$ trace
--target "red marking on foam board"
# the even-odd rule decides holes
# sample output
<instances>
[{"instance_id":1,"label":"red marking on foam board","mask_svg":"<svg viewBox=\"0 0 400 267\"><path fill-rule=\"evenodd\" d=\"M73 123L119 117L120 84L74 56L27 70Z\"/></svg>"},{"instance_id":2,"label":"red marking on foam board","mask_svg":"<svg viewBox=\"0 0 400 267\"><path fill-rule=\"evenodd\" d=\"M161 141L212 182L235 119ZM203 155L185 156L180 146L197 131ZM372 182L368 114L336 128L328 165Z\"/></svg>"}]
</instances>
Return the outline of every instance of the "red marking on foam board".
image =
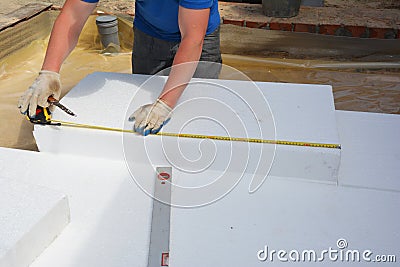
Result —
<instances>
[{"instance_id":1,"label":"red marking on foam board","mask_svg":"<svg viewBox=\"0 0 400 267\"><path fill-rule=\"evenodd\" d=\"M164 173L159 173L158 175L158 179L161 180L168 180L170 178L170 174L163 172Z\"/></svg>"},{"instance_id":2,"label":"red marking on foam board","mask_svg":"<svg viewBox=\"0 0 400 267\"><path fill-rule=\"evenodd\" d=\"M161 258L161 266L169 266L169 253L162 253Z\"/></svg>"}]
</instances>

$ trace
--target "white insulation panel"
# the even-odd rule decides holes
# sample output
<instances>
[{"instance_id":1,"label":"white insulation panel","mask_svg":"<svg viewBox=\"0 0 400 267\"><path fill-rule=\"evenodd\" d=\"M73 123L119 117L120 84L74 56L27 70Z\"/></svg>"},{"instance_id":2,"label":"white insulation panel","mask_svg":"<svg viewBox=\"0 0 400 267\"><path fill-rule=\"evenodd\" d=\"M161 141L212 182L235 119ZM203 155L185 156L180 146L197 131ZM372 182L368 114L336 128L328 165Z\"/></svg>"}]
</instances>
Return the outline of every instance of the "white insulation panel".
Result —
<instances>
[{"instance_id":1,"label":"white insulation panel","mask_svg":"<svg viewBox=\"0 0 400 267\"><path fill-rule=\"evenodd\" d=\"M63 193L68 197L70 212L70 223L53 242L30 266L35 267L46 267L57 266L61 267L114 266L146 266L148 254L151 216L152 199L137 186L128 171L124 162L73 156L66 156L3 148L0 148L0 177L23 184L33 184ZM37 208L42 204L50 206L52 202L47 202L46 194L42 194L25 207L21 207L20 212L21 218L32 213L30 206ZM136 173L142 177L152 186L155 173L138 165ZM48 236L46 231L53 232L50 227L44 229L35 229L32 234ZM12 227L20 222L15 219L10 222L0 222L1 228ZM35 248L34 243L29 243L29 249L21 258L28 256ZM1 204L3 207L3 195L0 195ZM16 193L22 190L17 185ZM43 168L44 162L47 167Z\"/></svg>"},{"instance_id":2,"label":"white insulation panel","mask_svg":"<svg viewBox=\"0 0 400 267\"><path fill-rule=\"evenodd\" d=\"M239 177L236 169L228 170L221 178L221 171L210 168L203 172L189 172L190 161L185 162L187 169L172 168L175 185L186 186L185 191L174 186L172 193L173 205L193 205L183 208L175 206L171 213L170 254L170 266L236 266L293 265L293 262L281 262L277 257L277 251L315 251L319 259L322 252L328 249L353 253L368 251L368 259L375 260L375 256L394 256L399 259L399 217L400 193L398 189L398 151L388 144L396 142L398 136L391 134L398 130L400 116L337 111L339 133L344 146L338 185L318 183L311 180L270 176L255 193L249 193L248 189L253 173L245 173ZM71 222L57 239L33 262L32 267L63 266L146 266L149 246L152 200L148 193L153 191L154 167L162 163L162 157L156 158L161 143L160 138L153 136L146 138L146 146L137 146L140 139L131 134L126 140L137 153L128 153L127 161L109 159L107 155L95 154L108 146L112 147L120 139L107 135L99 134L105 142L92 147L81 156L31 152L0 148L0 176L23 183L32 183L62 192L68 196L71 212ZM352 261L332 260L325 254L324 259L316 263L306 260L295 263L302 266L323 265L381 266L381 262ZM365 149L376 135L374 129L378 126L386 138L378 141L371 151ZM258 258L260 250L265 250L267 245L269 252L276 250L273 259L269 256L264 262ZM213 142L204 142L199 145L206 151L211 150ZM200 189L207 183L216 185L204 191L189 188ZM145 157L146 149L158 161L152 161ZM63 134L72 133L77 129L63 129ZM386 266L396 266L396 262L385 262ZM52 167L42 169L43 162ZM340 246L348 244L342 250L338 246L338 240ZM230 181L221 184L213 181ZM225 191L226 185L233 186ZM189 147L183 146L184 153ZM87 156L94 152L93 158Z\"/></svg>"},{"instance_id":3,"label":"white insulation panel","mask_svg":"<svg viewBox=\"0 0 400 267\"><path fill-rule=\"evenodd\" d=\"M397 211L400 204L400 193L339 186L270 177L256 193L250 195L247 190L248 179L244 178L239 185L222 199L212 204L199 208L190 209L174 208L171 215L170 266L174 267L227 266L289 266L293 265L308 266L315 264L319 266L336 266L341 265L362 266L366 265L379 266L383 263L375 262L376 255L394 255L399 258L399 231L400 217ZM322 253L330 248L337 251L337 257L342 250L345 256L347 251L357 250L361 260L341 260ZM308 253L302 261L303 251L315 251L315 259L308 260ZM371 251L370 262L362 258L362 254L366 249ZM345 240L348 246L340 250L337 244L338 240ZM277 253L280 249L286 252L280 261ZM296 254L292 254L292 260L288 255L293 250L301 255L296 261ZM260 259L257 253L261 250L267 251L267 259L262 252ZM396 263L385 263L389 266L396 266Z\"/></svg>"},{"instance_id":4,"label":"white insulation panel","mask_svg":"<svg viewBox=\"0 0 400 267\"><path fill-rule=\"evenodd\" d=\"M7 150L1 155L6 167L1 171L22 180L30 179L32 175L17 168L17 161L28 162L27 168L29 172L37 170L35 162L45 157L50 164L58 165L58 175L49 179L42 176L34 178L40 183L54 189L62 188L69 195L72 217L70 226L36 262L33 266L146 266L149 243L149 232L152 201L151 196L155 166L173 166L173 179L169 266L237 266L292 265L292 262L281 262L277 257L260 260L258 252L268 247L269 251L315 251L320 256L325 249L371 251L370 258L381 255L394 255L399 259L399 209L400 201L398 166L399 160L397 146L389 144L396 142L400 116L390 115L334 111L331 86L305 85L198 80L185 91L171 121L163 130L167 132L178 132L246 137L343 144L343 158L337 150L303 147L275 146L242 143L154 136L143 137L136 134L63 127L35 126L35 134L41 153L30 153ZM153 102L158 95L166 78L157 77L142 85L149 76L106 73L94 73L82 81L60 101L79 115L74 119L57 110L53 118L86 124L128 129L133 128L127 117L140 105ZM363 267L365 261L344 262L338 259L333 261L326 256L323 261L311 264L336 266L346 264ZM385 137L369 147L371 141L380 135ZM304 260L295 264L309 267L310 261ZM272 167L267 180L262 184L271 162ZM262 185L256 192L250 193L252 186ZM367 264L373 266L382 264L372 261ZM338 173L339 162L342 166Z\"/></svg>"},{"instance_id":5,"label":"white insulation panel","mask_svg":"<svg viewBox=\"0 0 400 267\"><path fill-rule=\"evenodd\" d=\"M51 243L62 231L69 222L70 214L67 197L62 193L43 187L27 183L23 183L17 182L13 179L8 179L4 178L0 180L0 267L25 267L32 263Z\"/></svg>"},{"instance_id":6,"label":"white insulation panel","mask_svg":"<svg viewBox=\"0 0 400 267\"><path fill-rule=\"evenodd\" d=\"M186 89L174 111L171 121L163 128L163 132L184 133L304 142L339 144L331 86L319 85L285 84L258 82L194 79ZM40 151L67 154L75 154L113 159L129 158L139 163L146 163L172 164L180 170L197 171L205 169L221 171L226 169L239 173L253 173L256 178L248 190L255 190L268 174L272 175L325 182L336 183L340 159L340 150L334 149L249 143L237 144L239 142L188 140L172 137L143 137L136 134L123 134L115 132L61 127L35 126L34 134ZM75 112L79 116L71 117L59 110L55 112L53 119L84 124L131 130L134 126L127 119L131 113L144 104L153 102L157 98L167 77L108 73L95 73L85 78L62 99L62 103ZM144 154L135 151L145 151Z\"/></svg>"},{"instance_id":7,"label":"white insulation panel","mask_svg":"<svg viewBox=\"0 0 400 267\"><path fill-rule=\"evenodd\" d=\"M400 192L400 144L399 140L400 134L400 116L393 114L384 114L360 112L341 111L337 111L338 128L342 142L342 161L340 169L340 175L339 184L346 186L361 187L370 188Z\"/></svg>"}]
</instances>

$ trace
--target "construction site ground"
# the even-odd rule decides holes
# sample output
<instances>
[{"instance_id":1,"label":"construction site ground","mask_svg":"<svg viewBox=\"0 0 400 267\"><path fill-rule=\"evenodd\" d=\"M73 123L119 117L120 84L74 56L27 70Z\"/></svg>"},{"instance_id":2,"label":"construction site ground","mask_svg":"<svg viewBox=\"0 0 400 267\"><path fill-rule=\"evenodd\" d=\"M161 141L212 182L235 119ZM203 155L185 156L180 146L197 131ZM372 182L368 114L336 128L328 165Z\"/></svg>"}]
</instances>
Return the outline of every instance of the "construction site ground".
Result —
<instances>
[{"instance_id":1,"label":"construction site ground","mask_svg":"<svg viewBox=\"0 0 400 267\"><path fill-rule=\"evenodd\" d=\"M351 34L355 37L399 38L400 20L400 2L397 0L384 0L380 1L362 0L325 0L325 7L312 7L302 6L297 17L289 18L271 18L267 17L262 13L262 4L251 4L227 2L219 2L221 17L225 23L255 28L262 28L282 30L304 31L335 35L347 35ZM19 19L14 17L15 10L33 2L29 0L0 1L0 25L11 23L17 19ZM100 0L98 5L100 9L104 9L116 13L124 13L134 16L134 0ZM65 0L47 0L56 8L61 8ZM330 27L323 27L327 25Z\"/></svg>"}]
</instances>

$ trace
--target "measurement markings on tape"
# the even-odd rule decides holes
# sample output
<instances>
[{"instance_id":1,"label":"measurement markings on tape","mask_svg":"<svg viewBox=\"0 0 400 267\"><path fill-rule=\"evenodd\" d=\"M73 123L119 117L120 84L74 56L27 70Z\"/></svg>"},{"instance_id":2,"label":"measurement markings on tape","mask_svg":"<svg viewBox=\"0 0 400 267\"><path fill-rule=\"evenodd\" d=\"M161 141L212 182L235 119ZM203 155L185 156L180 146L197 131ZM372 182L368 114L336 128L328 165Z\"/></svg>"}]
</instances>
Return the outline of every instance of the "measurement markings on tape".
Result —
<instances>
[{"instance_id":1,"label":"measurement markings on tape","mask_svg":"<svg viewBox=\"0 0 400 267\"><path fill-rule=\"evenodd\" d=\"M339 144L320 143L299 141L278 140L274 140L251 138L234 137L224 136L203 135L197 134L173 133L164 132L160 132L154 135L174 137L188 138L203 139L208 139L226 141L246 142L251 143L257 143L268 144L283 145L296 146L311 147L326 148L337 149L341 149L341 145ZM68 122L56 120L52 120L51 122L57 123L61 126L73 127L100 130L120 132L131 133L137 133L132 130L127 130L123 129L100 126L91 125Z\"/></svg>"},{"instance_id":2,"label":"measurement markings on tape","mask_svg":"<svg viewBox=\"0 0 400 267\"><path fill-rule=\"evenodd\" d=\"M201 139L209 139L225 141L231 141L244 142L255 143L274 144L281 145L304 146L315 147L340 149L342 147L338 144L317 143L309 142L292 141L276 140L261 139L253 138L229 137L230 136L219 136L203 135L195 134L173 133L162 132L157 134L158 135L174 137L192 138Z\"/></svg>"},{"instance_id":3,"label":"measurement markings on tape","mask_svg":"<svg viewBox=\"0 0 400 267\"><path fill-rule=\"evenodd\" d=\"M154 188L152 218L151 223L150 242L148 259L148 263L147 267L151 267L168 266L169 262L169 248L170 232L171 194L172 172L172 167L156 167L156 176Z\"/></svg>"}]
</instances>

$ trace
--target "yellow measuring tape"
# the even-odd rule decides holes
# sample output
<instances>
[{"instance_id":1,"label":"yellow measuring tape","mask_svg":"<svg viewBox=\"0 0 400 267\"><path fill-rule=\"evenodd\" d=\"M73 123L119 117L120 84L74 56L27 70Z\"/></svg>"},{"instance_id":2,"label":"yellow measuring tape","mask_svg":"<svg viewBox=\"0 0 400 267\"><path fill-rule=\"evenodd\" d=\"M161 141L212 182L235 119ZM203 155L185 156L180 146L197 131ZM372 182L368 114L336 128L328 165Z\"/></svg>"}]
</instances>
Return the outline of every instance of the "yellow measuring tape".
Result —
<instances>
[{"instance_id":1,"label":"yellow measuring tape","mask_svg":"<svg viewBox=\"0 0 400 267\"><path fill-rule=\"evenodd\" d=\"M227 141L247 142L252 143L260 143L269 144L284 145L325 148L337 149L341 149L341 145L339 144L316 143L306 142L293 141L277 140L272 140L252 138L233 137L223 136L202 135L198 134L172 133L164 132L160 132L153 135L176 137L188 138L203 139L207 139ZM130 133L136 133L135 131L109 127L90 125L86 124L82 124L57 120L51 120L51 122L60 124L62 126L82 128L99 130Z\"/></svg>"}]
</instances>

